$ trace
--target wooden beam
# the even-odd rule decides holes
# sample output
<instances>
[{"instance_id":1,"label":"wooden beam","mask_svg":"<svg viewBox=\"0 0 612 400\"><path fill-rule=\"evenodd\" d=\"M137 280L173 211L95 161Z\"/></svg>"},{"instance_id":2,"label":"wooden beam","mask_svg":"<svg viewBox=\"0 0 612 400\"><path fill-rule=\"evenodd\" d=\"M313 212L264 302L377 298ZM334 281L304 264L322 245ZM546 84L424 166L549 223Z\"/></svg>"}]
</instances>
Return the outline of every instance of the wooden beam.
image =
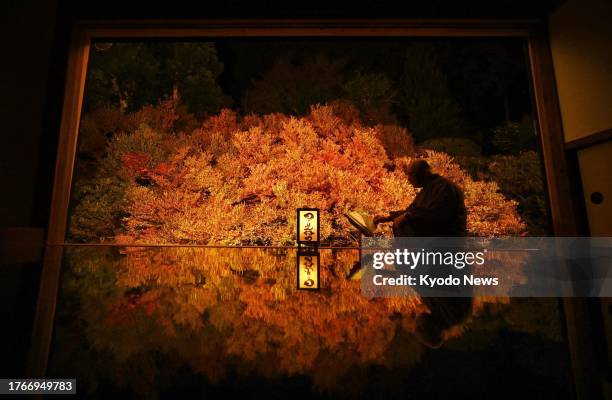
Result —
<instances>
[{"instance_id":1,"label":"wooden beam","mask_svg":"<svg viewBox=\"0 0 612 400\"><path fill-rule=\"evenodd\" d=\"M565 144L565 148L568 150L577 150L581 149L606 142L612 139L612 128L594 133L574 140L570 141Z\"/></svg>"},{"instance_id":2,"label":"wooden beam","mask_svg":"<svg viewBox=\"0 0 612 400\"><path fill-rule=\"evenodd\" d=\"M570 190L568 163L566 158L563 132L551 54L546 30L541 27L534 29L528 40L531 71L537 114L537 118L546 177L550 209L554 232L556 236L576 236L576 219L574 213L574 202Z\"/></svg>"},{"instance_id":3,"label":"wooden beam","mask_svg":"<svg viewBox=\"0 0 612 400\"><path fill-rule=\"evenodd\" d=\"M47 363L51 344L61 265L63 247L54 245L64 243L67 217L68 213L73 171L77 145L78 132L90 42L82 30L76 29L72 35L66 77L61 121L49 225L38 294L36 312L34 319L27 366L27 378L42 378L46 376Z\"/></svg>"},{"instance_id":4,"label":"wooden beam","mask_svg":"<svg viewBox=\"0 0 612 400\"><path fill-rule=\"evenodd\" d=\"M218 19L216 20L129 20L107 21L82 21L77 24L86 31L91 39L134 38L183 38L261 36L271 37L278 36L402 36L457 36L500 37L527 36L531 27L538 22L531 20L417 20L397 19L375 20L354 19L350 20L282 19L256 20L234 19Z\"/></svg>"},{"instance_id":5,"label":"wooden beam","mask_svg":"<svg viewBox=\"0 0 612 400\"><path fill-rule=\"evenodd\" d=\"M555 236L578 237L577 198L583 194L574 192L576 185L572 185L568 163L566 156L563 131L551 53L548 38L548 33L544 26L534 28L528 40L531 70L546 177L551 217ZM597 366L597 349L593 339L595 334L592 311L592 299L584 298L563 298L564 311L568 343L577 399L601 399L602 395L599 382L601 374Z\"/></svg>"},{"instance_id":6,"label":"wooden beam","mask_svg":"<svg viewBox=\"0 0 612 400\"><path fill-rule=\"evenodd\" d=\"M46 378L47 364L52 340L60 273L63 247L59 246L47 246L45 249L44 260L42 268L36 310L30 343L30 347L26 369L26 378Z\"/></svg>"},{"instance_id":7,"label":"wooden beam","mask_svg":"<svg viewBox=\"0 0 612 400\"><path fill-rule=\"evenodd\" d=\"M84 31L77 29L73 34L69 55L65 84L63 104L56 161L55 173L51 203L50 217L48 229L47 244L59 244L64 243L70 198L72 179L77 147L77 142L88 58L89 54L90 41Z\"/></svg>"}]
</instances>

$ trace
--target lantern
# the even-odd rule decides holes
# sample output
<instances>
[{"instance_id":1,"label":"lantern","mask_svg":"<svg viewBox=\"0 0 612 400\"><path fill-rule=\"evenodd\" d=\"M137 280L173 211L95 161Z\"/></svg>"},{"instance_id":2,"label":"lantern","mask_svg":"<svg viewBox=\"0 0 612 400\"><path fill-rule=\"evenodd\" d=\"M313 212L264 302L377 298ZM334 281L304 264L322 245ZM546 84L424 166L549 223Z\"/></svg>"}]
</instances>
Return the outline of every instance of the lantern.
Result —
<instances>
[{"instance_id":1,"label":"lantern","mask_svg":"<svg viewBox=\"0 0 612 400\"><path fill-rule=\"evenodd\" d=\"M297 241L298 245L306 245L317 246L320 240L319 229L319 210L314 208L297 208Z\"/></svg>"},{"instance_id":2,"label":"lantern","mask_svg":"<svg viewBox=\"0 0 612 400\"><path fill-rule=\"evenodd\" d=\"M297 269L296 273L297 277L297 290L318 290L320 286L320 259L318 251L310 251L298 250L297 259Z\"/></svg>"}]
</instances>

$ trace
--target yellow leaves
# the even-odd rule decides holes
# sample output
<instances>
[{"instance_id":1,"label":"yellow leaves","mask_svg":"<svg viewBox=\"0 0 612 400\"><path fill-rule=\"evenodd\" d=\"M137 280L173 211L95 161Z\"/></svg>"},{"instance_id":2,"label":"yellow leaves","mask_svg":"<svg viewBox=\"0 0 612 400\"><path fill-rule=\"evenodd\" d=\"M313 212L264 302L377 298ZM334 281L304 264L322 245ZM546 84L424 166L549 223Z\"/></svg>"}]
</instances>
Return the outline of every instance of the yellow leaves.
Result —
<instances>
[{"instance_id":1,"label":"yellow leaves","mask_svg":"<svg viewBox=\"0 0 612 400\"><path fill-rule=\"evenodd\" d=\"M127 154L146 156L149 180L123 177L127 182L124 199L112 205L125 214L119 234L133 237L135 241L157 243L235 244L287 244L292 241L294 225L292 214L296 208L307 206L316 207L322 210L322 241L332 240L339 245L351 243L354 229L345 223L344 212L357 209L374 215L405 208L417 193L407 181L403 169L412 159L411 142L407 132L399 127L379 125L369 128L358 121L340 118L339 105L313 106L310 115L299 117L276 114L261 116L248 116L240 120L234 112L226 110L205 120L199 128L190 133L174 136L162 134L142 124L135 132L119 134L110 146L110 158L120 160ZM516 211L516 204L504 198L494 182L473 181L446 153L427 151L426 158L435 172L451 179L465 190L469 233L476 235L506 235L520 233L525 228ZM123 170L120 164L106 164L108 172L122 176ZM397 143L399 149L391 149L388 143ZM106 202L88 207L106 207ZM497 168L505 161L501 159L492 168ZM400 149L407 149L401 158Z\"/></svg>"},{"instance_id":2,"label":"yellow leaves","mask_svg":"<svg viewBox=\"0 0 612 400\"><path fill-rule=\"evenodd\" d=\"M333 107L317 105L311 106L309 118L313 127L319 135L324 138L333 135L337 129L341 129L342 125L344 125L345 121L335 115L335 111Z\"/></svg>"}]
</instances>

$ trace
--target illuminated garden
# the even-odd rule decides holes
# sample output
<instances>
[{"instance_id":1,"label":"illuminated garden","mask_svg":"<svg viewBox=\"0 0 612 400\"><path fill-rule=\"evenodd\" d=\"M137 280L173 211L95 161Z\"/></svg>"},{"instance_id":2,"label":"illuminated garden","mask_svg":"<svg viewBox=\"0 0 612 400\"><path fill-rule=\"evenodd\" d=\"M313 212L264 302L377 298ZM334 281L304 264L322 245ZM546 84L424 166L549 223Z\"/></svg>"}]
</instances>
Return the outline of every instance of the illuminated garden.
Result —
<instances>
[{"instance_id":1,"label":"illuminated garden","mask_svg":"<svg viewBox=\"0 0 612 400\"><path fill-rule=\"evenodd\" d=\"M529 115L506 114L483 132L468 133L470 101L453 99L434 45L411 44L397 80L364 65L356 66L321 53L304 53L312 57L277 56L252 76L245 73L243 63L223 64L222 57L232 45L197 43L102 43L92 46L80 128L67 235L70 246L64 252L58 312L53 348L49 370L63 372L72 367L92 394L103 381L142 397L150 397L168 377L186 370L213 386L234 379L307 379L304 387L317 393L358 397L369 383L363 377L374 369L380 373L418 366L428 352L414 336L417 317L429 311L418 296L374 299L363 297L359 282L346 278L359 260L358 233L344 215L353 210L373 215L406 208L418 192L408 181L405 168L414 159L425 158L435 172L455 182L465 193L469 236L491 237L545 235L547 229L546 206L535 132ZM451 352L485 351L502 329L558 344L561 340L556 303L545 300L513 303L507 297L476 297L469 321L444 333ZM296 208L311 207L320 210L320 290L296 291ZM495 79L498 69L482 76L480 93L496 93L504 110L503 91L512 91L511 83ZM509 55L493 45L492 65L504 65ZM391 225L381 225L377 235L391 237ZM525 279L518 268L513 279ZM247 46L238 48L249 58Z\"/></svg>"}]
</instances>

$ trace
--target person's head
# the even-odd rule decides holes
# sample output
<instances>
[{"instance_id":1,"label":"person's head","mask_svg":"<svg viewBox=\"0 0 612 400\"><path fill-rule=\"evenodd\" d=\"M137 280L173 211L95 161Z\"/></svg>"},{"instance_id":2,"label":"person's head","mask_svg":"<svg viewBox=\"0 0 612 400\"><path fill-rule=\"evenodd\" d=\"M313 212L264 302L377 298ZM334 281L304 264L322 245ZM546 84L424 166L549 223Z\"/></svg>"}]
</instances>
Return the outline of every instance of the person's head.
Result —
<instances>
[{"instance_id":1,"label":"person's head","mask_svg":"<svg viewBox=\"0 0 612 400\"><path fill-rule=\"evenodd\" d=\"M414 187L419 188L424 186L430 178L432 174L431 168L427 161L423 159L418 159L411 162L406 169L406 173L409 181Z\"/></svg>"}]
</instances>

